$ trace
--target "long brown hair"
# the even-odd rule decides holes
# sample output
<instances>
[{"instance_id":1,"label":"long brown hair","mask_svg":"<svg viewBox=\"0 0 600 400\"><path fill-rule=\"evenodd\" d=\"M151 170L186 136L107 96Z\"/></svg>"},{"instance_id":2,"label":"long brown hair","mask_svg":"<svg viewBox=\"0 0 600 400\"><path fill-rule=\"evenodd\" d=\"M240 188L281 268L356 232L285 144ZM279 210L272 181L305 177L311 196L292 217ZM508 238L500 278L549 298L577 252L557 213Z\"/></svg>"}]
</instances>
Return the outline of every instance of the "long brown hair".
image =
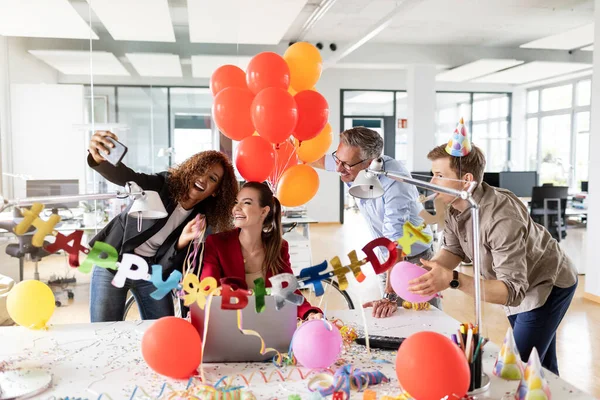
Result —
<instances>
[{"instance_id":1,"label":"long brown hair","mask_svg":"<svg viewBox=\"0 0 600 400\"><path fill-rule=\"evenodd\" d=\"M270 209L263 223L262 237L265 253L265 258L263 268L263 272L270 272L272 276L278 274L283 269L283 259L281 255L281 249L283 241L282 236L283 235L281 221L281 205L279 201L275 196L267 184L258 182L248 182L244 184L243 188L251 188L259 192L259 203L260 207L265 207L269 205Z\"/></svg>"},{"instance_id":2,"label":"long brown hair","mask_svg":"<svg viewBox=\"0 0 600 400\"><path fill-rule=\"evenodd\" d=\"M232 228L231 212L237 195L239 186L236 179L232 164L226 155L218 151L211 150L198 153L192 156L179 165L174 167L169 170L169 188L171 193L177 202L188 200L190 187L198 176L204 174L210 166L217 164L222 166L224 173L214 197L210 196L201 202L202 206L202 212L205 214L208 225L213 227L218 232L225 231Z\"/></svg>"}]
</instances>

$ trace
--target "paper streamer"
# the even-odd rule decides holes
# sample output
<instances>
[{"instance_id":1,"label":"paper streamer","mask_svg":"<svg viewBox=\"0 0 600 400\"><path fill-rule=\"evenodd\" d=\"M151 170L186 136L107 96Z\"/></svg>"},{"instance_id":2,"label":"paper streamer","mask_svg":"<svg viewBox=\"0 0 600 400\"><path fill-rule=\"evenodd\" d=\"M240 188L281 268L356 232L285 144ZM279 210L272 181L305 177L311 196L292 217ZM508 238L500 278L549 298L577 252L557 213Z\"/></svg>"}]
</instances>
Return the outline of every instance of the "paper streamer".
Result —
<instances>
[{"instance_id":1,"label":"paper streamer","mask_svg":"<svg viewBox=\"0 0 600 400\"><path fill-rule=\"evenodd\" d=\"M362 391L371 385L375 385L383 382L387 382L390 380L379 371L371 372L364 372L359 369L355 368L350 363L339 368L333 376L325 374L318 374L309 381L308 386L309 390L313 391L317 391L323 396L328 396L341 391L345 393L346 398L350 398L350 394L351 390ZM321 386L321 389L315 389L315 385Z\"/></svg>"},{"instance_id":2,"label":"paper streamer","mask_svg":"<svg viewBox=\"0 0 600 400\"><path fill-rule=\"evenodd\" d=\"M293 375L297 375L301 381L316 373L327 375L328 372L333 377L334 371L330 369L322 370L310 370L305 374L300 367L294 367L286 374L280 369L274 370L267 374L262 371L254 371L248 375L242 374L238 374L231 376L224 377L224 382L231 387L235 381L241 380L246 386L250 387L252 382L257 378L260 378L259 382L266 384L278 381L283 382L290 381Z\"/></svg>"}]
</instances>

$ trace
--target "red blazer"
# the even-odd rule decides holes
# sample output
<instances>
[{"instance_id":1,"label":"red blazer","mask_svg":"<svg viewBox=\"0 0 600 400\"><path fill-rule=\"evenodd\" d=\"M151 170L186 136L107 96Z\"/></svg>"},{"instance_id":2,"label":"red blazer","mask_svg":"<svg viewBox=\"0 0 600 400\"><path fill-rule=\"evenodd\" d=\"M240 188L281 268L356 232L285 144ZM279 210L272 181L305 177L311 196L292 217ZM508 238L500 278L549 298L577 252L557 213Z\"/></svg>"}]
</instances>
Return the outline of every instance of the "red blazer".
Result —
<instances>
[{"instance_id":1,"label":"red blazer","mask_svg":"<svg viewBox=\"0 0 600 400\"><path fill-rule=\"evenodd\" d=\"M214 277L218 283L222 277L233 277L238 278L245 283L245 268L241 246L239 240L239 229L232 230L207 236L204 248L204 253L201 276L201 280L207 277ZM290 262L288 243L283 239L281 251L284 266L280 272L283 273L293 273ZM298 317L304 320L310 311L321 313L320 309L314 307L305 299L303 304L298 307ZM266 287L272 287L269 278L273 275L268 271L265 281ZM295 292L301 295L300 291Z\"/></svg>"}]
</instances>

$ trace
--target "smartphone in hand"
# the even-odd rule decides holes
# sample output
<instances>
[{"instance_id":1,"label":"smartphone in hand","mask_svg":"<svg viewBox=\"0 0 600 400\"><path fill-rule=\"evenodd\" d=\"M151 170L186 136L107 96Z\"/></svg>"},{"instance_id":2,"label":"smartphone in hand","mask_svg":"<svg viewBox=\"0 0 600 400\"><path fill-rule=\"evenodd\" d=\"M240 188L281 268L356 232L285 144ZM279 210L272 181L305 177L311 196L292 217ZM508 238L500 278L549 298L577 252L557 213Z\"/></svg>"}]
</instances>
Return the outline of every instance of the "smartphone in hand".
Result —
<instances>
[{"instance_id":1,"label":"smartphone in hand","mask_svg":"<svg viewBox=\"0 0 600 400\"><path fill-rule=\"evenodd\" d=\"M109 162L113 165L118 165L126 154L128 150L128 148L120 142L109 137L104 138L114 144L114 147L110 149L110 154L104 151L100 151L100 154Z\"/></svg>"}]
</instances>

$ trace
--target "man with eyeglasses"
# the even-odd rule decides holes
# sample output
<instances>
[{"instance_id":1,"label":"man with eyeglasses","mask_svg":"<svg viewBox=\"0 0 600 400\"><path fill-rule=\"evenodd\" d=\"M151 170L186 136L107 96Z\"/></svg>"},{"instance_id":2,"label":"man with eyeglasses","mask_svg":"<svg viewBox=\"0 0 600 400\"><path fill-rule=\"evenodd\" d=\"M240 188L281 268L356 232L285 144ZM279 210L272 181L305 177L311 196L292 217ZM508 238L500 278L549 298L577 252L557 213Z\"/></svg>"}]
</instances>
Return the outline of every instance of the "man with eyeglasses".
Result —
<instances>
[{"instance_id":1,"label":"man with eyeglasses","mask_svg":"<svg viewBox=\"0 0 600 400\"><path fill-rule=\"evenodd\" d=\"M399 182L390 178L380 175L379 179L384 189L384 196L374 199L356 199L359 209L369 225L373 238L384 237L394 241L403 236L403 224L409 220L415 227L424 223L418 213L424 208L418 200L418 192L415 186ZM344 131L340 135L340 142L336 151L313 163L315 167L339 173L341 180L349 187L360 171L367 168L373 160L381 156L383 151L383 140L379 133L364 127L355 127ZM402 302L394 292L388 279L388 274L380 274L381 284L385 287L383 299L377 301L365 303L362 307L373 307L373 316L378 318L391 316ZM412 254L405 260L415 264L420 264L420 259L428 260L433 256L432 243L425 244L415 243L411 248ZM399 161L384 155L384 169L409 175L405 166ZM440 299L436 297L429 302L436 307L441 308ZM426 227L424 232L431 235L430 227Z\"/></svg>"}]
</instances>

